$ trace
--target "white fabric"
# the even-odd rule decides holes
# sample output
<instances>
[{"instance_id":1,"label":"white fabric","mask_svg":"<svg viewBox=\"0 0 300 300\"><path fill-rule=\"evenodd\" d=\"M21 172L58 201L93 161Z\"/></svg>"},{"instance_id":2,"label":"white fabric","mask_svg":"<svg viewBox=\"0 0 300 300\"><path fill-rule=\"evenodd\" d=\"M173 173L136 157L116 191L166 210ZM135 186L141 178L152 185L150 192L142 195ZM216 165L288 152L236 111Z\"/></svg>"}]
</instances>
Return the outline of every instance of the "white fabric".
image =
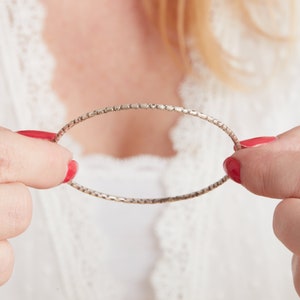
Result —
<instances>
[{"instance_id":1,"label":"white fabric","mask_svg":"<svg viewBox=\"0 0 300 300\"><path fill-rule=\"evenodd\" d=\"M107 264L111 273L124 286L122 299L128 300L153 299L152 291L149 279L153 266L159 255L159 248L154 234L153 227L161 212L165 205L129 205L105 201L98 201L94 201L95 219L95 225L100 227L104 234L109 237L109 251L107 257ZM76 181L80 182L85 185L101 191L115 195L119 195L131 197L160 197L165 196L161 178L169 160L152 156L139 156L120 160L107 156L91 155L80 159L80 170L76 177ZM93 170L92 176L89 172Z\"/></svg>"},{"instance_id":2,"label":"white fabric","mask_svg":"<svg viewBox=\"0 0 300 300\"><path fill-rule=\"evenodd\" d=\"M230 181L215 191L199 199L153 208L132 206L124 209L131 214L141 214L150 221L138 234L146 233L144 244L152 242L150 251L146 253L143 277L144 291L137 289L131 299L145 293L139 299L176 300L210 300L297 299L293 288L290 267L290 254L275 238L272 231L272 212L278 201L256 197ZM13 240L16 254L15 272L9 283L0 289L0 299L9 300L57 299L70 300L96 299L107 300L128 300L127 287L108 263L116 237L112 237L105 227L99 228L99 218L95 218L95 213L103 214L100 201L81 194L64 185L47 191L33 190L34 202L34 213L32 225L26 233ZM41 40L41 30L45 12L37 0L1 0L0 5L0 125L14 129L35 129L55 131L65 122L64 109L51 89L51 79L54 62ZM204 68L198 58L194 57L195 68L203 74L201 83L192 78L186 78L180 89L183 105L209 113L230 125L241 139L253 136L276 134L299 124L300 65L297 57L293 57L281 72L277 73L254 92L238 92L226 87ZM232 144L223 133L209 125L185 116L178 123L171 133L176 156L167 161L152 179L158 193L177 194L196 189L223 175L222 160L232 152ZM256 37L251 37L241 25L226 1L217 1L214 15L216 32L223 42L225 48L250 60L248 69L260 75L270 72L270 67L276 58L268 44ZM122 207L104 203L116 212L106 224L117 224L123 221ZM124 163L127 176L136 176L135 160ZM137 235L132 242L132 251L141 251ZM143 157L137 166L149 165L152 158ZM152 263L153 270L148 283L144 282ZM130 238L131 232L125 227L123 239ZM76 146L70 141L65 142L76 152ZM132 260L133 274L139 271ZM136 230L143 224L137 217ZM258 75L252 83L263 82ZM116 179L112 173L109 179L110 184ZM89 174L97 173L100 169L96 167ZM153 233L159 246L155 248ZM141 179L146 177L145 172L141 170ZM115 162L110 162L111 168L115 168ZM148 230L153 225L154 233ZM258 58L251 63L251 57ZM88 182L93 179L85 177Z\"/></svg>"}]
</instances>

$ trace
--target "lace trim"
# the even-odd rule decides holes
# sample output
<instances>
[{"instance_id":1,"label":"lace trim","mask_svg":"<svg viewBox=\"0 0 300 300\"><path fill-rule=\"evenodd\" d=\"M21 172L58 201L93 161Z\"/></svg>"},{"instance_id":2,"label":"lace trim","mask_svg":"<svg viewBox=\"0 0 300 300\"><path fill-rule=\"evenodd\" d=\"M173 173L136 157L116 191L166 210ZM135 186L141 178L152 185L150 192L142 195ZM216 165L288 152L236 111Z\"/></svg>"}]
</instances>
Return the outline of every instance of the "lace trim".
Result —
<instances>
[{"instance_id":1,"label":"lace trim","mask_svg":"<svg viewBox=\"0 0 300 300\"><path fill-rule=\"evenodd\" d=\"M162 255L152 276L152 280L157 300L208 299L226 299L226 295L234 295L225 284L220 284L217 290L206 277L214 272L225 280L228 273L220 266L208 262L219 261L220 255L214 248L211 252L214 237L220 238L220 234L214 234L214 221L220 225L229 226L222 218L221 207L225 209L216 199L222 199L222 191L197 200L172 204L164 212L156 228L162 251ZM59 187L61 197L57 199L56 190L47 192L47 200L42 192L33 192L39 196L36 204L41 206L44 218L38 225L49 229L57 255L56 260L60 267L60 284L65 294L63 299L103 299L107 300L122 299L122 288L110 276L104 264L108 244L98 230L93 230L93 223L88 220L94 205L87 199L78 197L64 187ZM12 22L12 33L16 38L18 53L28 89L24 107L30 108L32 122L37 129L56 130L64 122L64 109L51 89L51 83L54 63L41 38L42 26L45 12L37 0L7 0L5 4L9 11ZM183 117L172 132L172 138L178 155L170 161L165 181L166 191L170 193L180 193L192 188L203 186L205 180L209 181L221 164L216 158L222 159L224 148L229 149L226 144L220 143L218 133L214 133L199 121L195 124L193 118ZM239 104L239 93L230 93L205 70L201 70L201 74L207 75L200 89L199 84L190 77L182 84L181 93L185 106L213 113L215 117L229 124L235 124L239 132L254 134L238 115L247 116L245 112L250 106ZM282 299L282 295L287 295L284 286L282 293L274 294L271 283L267 281L258 282L252 277L247 279L248 285L244 288L247 293L230 299L257 299L255 292L260 290L262 284L269 285L269 299ZM249 207L235 199L230 192L227 202L230 207L238 207L234 214L229 214L234 218L238 213L242 216L237 223L242 227L244 217L251 219L245 212L245 206L252 212L260 214L264 218L264 212L258 202L253 201ZM291 113L284 101L290 97L292 104L297 105L299 90L299 82L295 79L293 91L285 92L278 97L282 113ZM263 263L259 260L260 256L270 257L267 246L256 252L255 244L251 239L247 240L237 236L237 240L245 242L258 257L253 258L253 266L258 268ZM226 19L219 21L217 31L223 35L228 47L238 53L240 45L234 37L226 35L222 26L227 23ZM231 236L227 234L228 241L225 237L218 245L223 250L228 248L225 242L230 241L233 255L240 252L234 250L245 247L236 244ZM279 80L274 83L275 88L262 93L259 98L272 99L280 85ZM259 119L264 119L260 102L256 101L249 111L256 112ZM235 270L234 265L226 264L232 276L240 276L240 270ZM273 119L264 121L265 128L270 131L274 130ZM295 109L290 124L278 122L277 127L290 126L297 118ZM270 258L269 264L277 265L276 255ZM214 146L208 156L207 140ZM253 102L257 95L250 95L248 100ZM245 231L250 234L254 229L245 227ZM93 263L91 258L97 258L97 266ZM269 111L270 116L276 116L275 111ZM264 245L264 234L259 241ZM294 70L295 74L299 78L299 70ZM256 233L260 232L260 226L256 226ZM49 286L56 286L55 279ZM61 199L72 199L72 204L67 201ZM214 270L208 272L210 265ZM195 67L203 68L200 63ZM219 218L216 222L212 216ZM272 241L268 247L273 247ZM51 249L42 249L46 252Z\"/></svg>"},{"instance_id":2,"label":"lace trim","mask_svg":"<svg viewBox=\"0 0 300 300\"><path fill-rule=\"evenodd\" d=\"M48 192L46 200L44 193L37 191L32 192L37 197L36 205L40 207L45 219L38 219L36 226L42 226L49 229L55 251L59 273L52 277L53 282L48 281L48 286L62 286L63 299L69 299L76 300L101 298L106 300L121 299L122 291L121 285L111 278L105 264L106 253L108 244L105 237L98 229L94 229L95 224L90 219L93 209L93 204L64 187L61 187ZM45 16L44 6L36 0L7 0L6 6L10 14L12 35L15 37L16 47L27 96L24 100L24 105L30 113L30 124L32 129L55 131L65 122L65 109L51 88L53 71L55 63L42 39L42 33ZM51 249L40 249L50 256ZM59 200L56 194L58 189L60 195ZM65 200L71 198L72 204Z\"/></svg>"},{"instance_id":3,"label":"lace trim","mask_svg":"<svg viewBox=\"0 0 300 300\"><path fill-rule=\"evenodd\" d=\"M250 276L256 273L262 263L257 256L268 258L263 263L266 268L278 263L289 279L289 258L275 251L271 259L267 249L274 243L274 248L278 247L271 231L257 237L257 242L252 235L257 225L256 233L266 220L271 221L271 213L275 203L270 203L269 211L258 202L248 205L241 202L234 192L234 186L224 187L205 196L186 203L176 203L169 206L164 212L156 227L156 233L160 242L162 253L151 279L157 300L180 300L253 299L257 299L268 294L270 299L279 299L288 295L293 299L297 299L292 290L292 286L287 281L281 295L275 293L272 283L262 285L269 277L268 272L261 272L261 281ZM180 88L184 106L196 109L213 115L231 126L242 139L241 134L249 134L245 138L255 134L260 135L263 127L267 135L276 134L276 130L282 130L291 126L282 115L291 116L290 108L296 99L287 88L292 77L298 84L292 84L295 89L299 91L299 68L295 77L295 68L288 68L280 74L275 73L271 81L266 82L264 78L272 73L274 60L278 54L274 53L274 47L263 40L259 45L248 38L246 31L232 14L229 2L214 1L217 3L214 11L217 21L215 28L217 36L221 37L224 47L234 54L241 54L241 49L249 49L242 52L249 62L247 66L248 70L260 74L251 82L259 87L257 91L249 94L233 92L224 86L206 69L199 58L192 54L195 69L206 79L200 82L192 78L187 78ZM178 154L171 162L164 180L167 194L187 192L186 189L201 187L205 181L211 182L222 164L222 158L231 154L232 146L222 139L218 132L213 132L209 125L183 117L171 134L174 147ZM235 224L236 215L232 214L232 208L240 217L236 225L240 229L237 245L232 239L231 234L225 234L227 223L223 216L232 216L230 224ZM240 254L246 248L251 250L253 257L247 257L248 262L241 261L237 269ZM248 210L254 212L259 210L260 216L254 225L250 220L254 221L244 210ZM250 273L246 283L239 278L242 267ZM247 114L251 111L262 126L254 126ZM251 62L251 49L255 49L256 56L262 58ZM244 199L252 196L238 189L237 194ZM225 251L227 262L223 261L218 251ZM279 51L280 55L287 55L284 45ZM235 281L245 285L240 289L235 286ZM249 123L243 121L245 117L254 128L249 128ZM224 230L224 237L220 236L219 230ZM274 95L277 95L276 104L274 106ZM225 198L227 205L219 201ZM267 107L268 117L264 114ZM258 243L262 247L257 251ZM298 120L295 116L289 119ZM244 224L245 219L250 222ZM274 119L278 121L275 126ZM235 231L233 227L229 230Z\"/></svg>"},{"instance_id":4,"label":"lace trim","mask_svg":"<svg viewBox=\"0 0 300 300\"><path fill-rule=\"evenodd\" d=\"M49 54L45 44L43 43L42 34L43 23L45 18L45 12L43 7L38 0L29 0L25 2L21 0L7 0L6 4L10 14L11 20L11 29L16 42L16 49L22 73L27 95L24 105L31 112L31 125L36 122L36 128L48 130L57 130L58 126L62 124L65 118L65 112L64 107L57 99L51 88L51 84L52 76L55 65L53 58Z\"/></svg>"}]
</instances>

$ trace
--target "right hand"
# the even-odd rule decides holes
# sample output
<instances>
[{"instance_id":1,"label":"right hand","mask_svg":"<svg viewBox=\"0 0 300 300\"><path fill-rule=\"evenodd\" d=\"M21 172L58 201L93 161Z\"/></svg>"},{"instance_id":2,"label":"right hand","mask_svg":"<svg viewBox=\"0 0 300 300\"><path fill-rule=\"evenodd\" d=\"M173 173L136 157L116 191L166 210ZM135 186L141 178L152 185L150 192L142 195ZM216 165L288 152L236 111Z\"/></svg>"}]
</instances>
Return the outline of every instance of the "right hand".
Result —
<instances>
[{"instance_id":1,"label":"right hand","mask_svg":"<svg viewBox=\"0 0 300 300\"><path fill-rule=\"evenodd\" d=\"M13 269L14 260L12 247L7 240L16 236L24 232L31 222L32 206L31 196L28 187L32 187L40 189L50 188L65 182L66 175L70 181L75 175L77 167L76 162L72 161L72 156L70 152L64 148L47 140L51 135L55 136L54 134L42 132L23 132L22 134L14 133L4 128L0 127L0 285L4 284L10 277Z\"/></svg>"}]
</instances>

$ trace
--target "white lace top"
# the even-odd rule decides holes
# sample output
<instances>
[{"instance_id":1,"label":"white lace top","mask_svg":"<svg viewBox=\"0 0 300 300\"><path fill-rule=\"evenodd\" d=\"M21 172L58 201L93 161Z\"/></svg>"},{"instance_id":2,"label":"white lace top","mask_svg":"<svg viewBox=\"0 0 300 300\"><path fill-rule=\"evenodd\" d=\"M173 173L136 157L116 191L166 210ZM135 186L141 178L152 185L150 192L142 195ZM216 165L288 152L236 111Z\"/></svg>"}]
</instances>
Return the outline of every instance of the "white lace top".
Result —
<instances>
[{"instance_id":1,"label":"white lace top","mask_svg":"<svg viewBox=\"0 0 300 300\"><path fill-rule=\"evenodd\" d=\"M31 227L25 234L13 240L16 257L15 271L9 283L0 288L0 299L11 300L31 300L35 299L78 300L88 299L115 300L135 299L146 300L210 300L297 299L293 288L290 267L291 254L277 241L272 231L272 216L277 200L261 198L251 194L235 183L229 182L215 191L198 199L156 207L125 206L102 202L81 194L66 185L44 191L33 190L34 204L34 214ZM14 130L23 129L34 129L55 131L65 123L64 108L50 88L54 61L41 39L41 31L45 12L37 0L1 0L0 8L0 124ZM160 164L160 158L147 157L125 161L114 161L110 158L98 158L102 163L101 167L97 166L97 158L81 158L87 160L81 167L88 166L88 159L93 161L92 171L81 176L90 183L103 171L109 187L116 180L121 180L117 188L124 186L131 191L127 180L131 178L140 179L140 183L131 187L140 194L139 187L143 188L142 194L154 192L171 195L192 191L207 184L223 175L222 162L232 151L232 144L223 133L200 121L184 116L172 130L171 135L176 156ZM295 54L281 72L275 73L271 80L263 84L253 92L237 92L223 85L205 69L198 58L192 56L195 67L202 75L201 85L192 78L186 78L180 89L183 105L211 114L228 124L241 139L262 135L274 135L299 124L300 67L299 58ZM268 73L276 57L266 42L250 35L241 25L226 1L216 1L215 12L216 18L215 30L226 48L234 54L242 55L249 62L248 69L260 75ZM70 141L65 141L76 154L76 145ZM263 76L256 76L254 82L260 83ZM279 55L284 55L286 49L282 46ZM132 299L129 294L132 288Z\"/></svg>"},{"instance_id":2,"label":"white lace top","mask_svg":"<svg viewBox=\"0 0 300 300\"><path fill-rule=\"evenodd\" d=\"M154 226L156 221L162 212L165 205L130 205L122 204L106 201L99 201L95 200L93 205L94 209L95 226L105 234L109 239L109 250L107 253L106 262L111 274L122 284L123 290L123 294L121 299L128 300L153 299L153 292L149 281L149 277L152 271L154 265L159 256L159 247L154 232ZM118 159L106 156L94 155L86 157L80 159L80 170L76 177L76 180L85 184L98 190L117 195L124 195L130 197L160 197L165 196L164 189L161 178L166 168L168 163L167 159L147 155L124 159ZM89 175L91 170L93 170L93 176Z\"/></svg>"}]
</instances>

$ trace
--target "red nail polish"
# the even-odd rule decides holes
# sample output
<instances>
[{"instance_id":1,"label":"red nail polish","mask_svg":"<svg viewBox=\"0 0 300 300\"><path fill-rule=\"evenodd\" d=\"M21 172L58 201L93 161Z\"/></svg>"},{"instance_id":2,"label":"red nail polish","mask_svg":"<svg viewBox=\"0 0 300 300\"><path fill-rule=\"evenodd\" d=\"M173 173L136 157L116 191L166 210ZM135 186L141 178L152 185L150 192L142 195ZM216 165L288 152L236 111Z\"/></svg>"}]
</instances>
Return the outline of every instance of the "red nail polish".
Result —
<instances>
[{"instance_id":1,"label":"red nail polish","mask_svg":"<svg viewBox=\"0 0 300 300\"><path fill-rule=\"evenodd\" d=\"M32 130L24 130L20 131L17 131L17 133L18 133L25 136L39 139L43 139L47 140L52 141L55 139L56 135L56 133L42 131Z\"/></svg>"},{"instance_id":2,"label":"red nail polish","mask_svg":"<svg viewBox=\"0 0 300 300\"><path fill-rule=\"evenodd\" d=\"M68 165L68 168L66 176L63 182L64 183L66 183L72 180L75 176L78 170L78 164L75 160L71 160Z\"/></svg>"},{"instance_id":3,"label":"red nail polish","mask_svg":"<svg viewBox=\"0 0 300 300\"><path fill-rule=\"evenodd\" d=\"M242 141L240 141L240 143L242 147L242 149L254 147L269 143L275 141L276 141L277 138L273 136L265 136L261 137L258 137L249 139ZM237 150L235 146L234 148L235 152Z\"/></svg>"},{"instance_id":4,"label":"red nail polish","mask_svg":"<svg viewBox=\"0 0 300 300\"><path fill-rule=\"evenodd\" d=\"M232 157L229 157L224 161L223 166L225 171L229 177L230 178L234 181L238 183L241 183L240 174L240 162L236 159Z\"/></svg>"}]
</instances>

